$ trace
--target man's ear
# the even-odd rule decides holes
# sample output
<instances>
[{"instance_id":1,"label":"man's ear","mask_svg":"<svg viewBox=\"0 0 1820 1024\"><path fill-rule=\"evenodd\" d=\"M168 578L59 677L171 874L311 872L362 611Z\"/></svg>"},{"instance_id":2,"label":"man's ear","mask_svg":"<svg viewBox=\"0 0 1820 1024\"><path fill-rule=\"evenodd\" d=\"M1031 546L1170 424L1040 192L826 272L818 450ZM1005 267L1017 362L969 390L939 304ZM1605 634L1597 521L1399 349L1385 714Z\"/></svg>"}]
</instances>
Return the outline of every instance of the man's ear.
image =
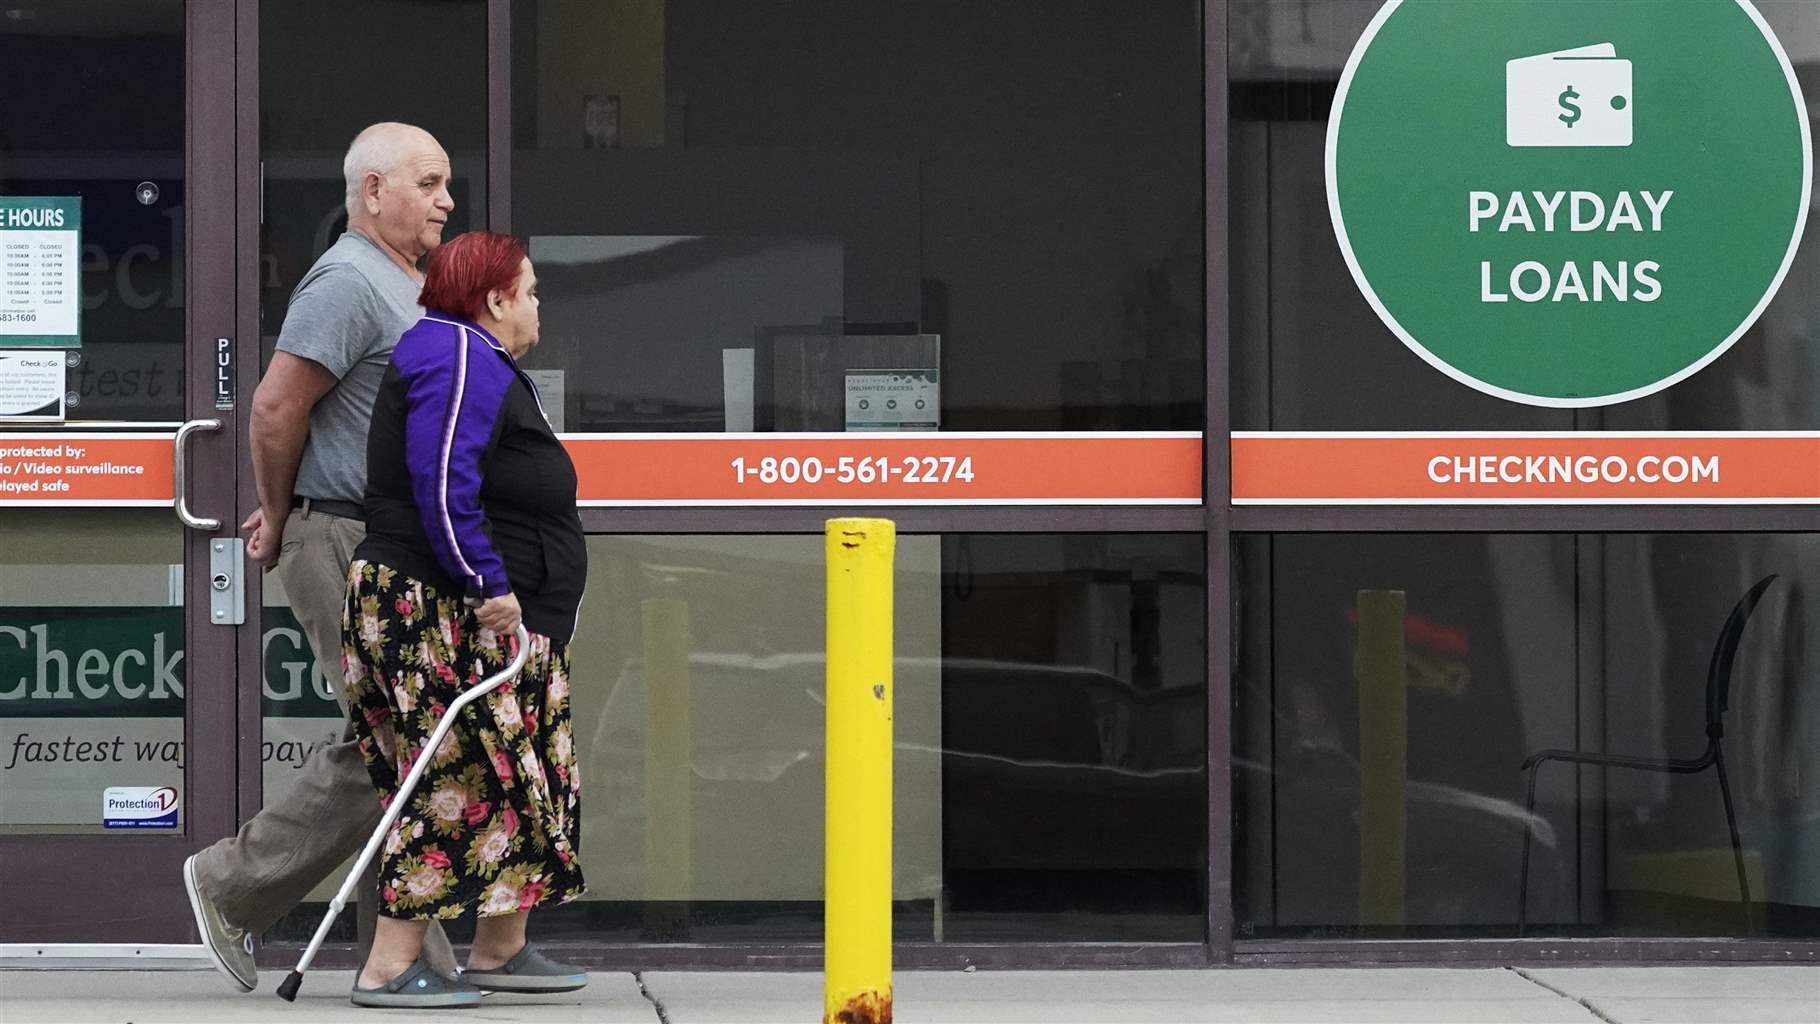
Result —
<instances>
[{"instance_id":1,"label":"man's ear","mask_svg":"<svg viewBox=\"0 0 1820 1024\"><path fill-rule=\"evenodd\" d=\"M383 177L378 171L368 171L363 179L362 192L363 202L369 215L377 216L380 211L379 193L383 185Z\"/></svg>"}]
</instances>

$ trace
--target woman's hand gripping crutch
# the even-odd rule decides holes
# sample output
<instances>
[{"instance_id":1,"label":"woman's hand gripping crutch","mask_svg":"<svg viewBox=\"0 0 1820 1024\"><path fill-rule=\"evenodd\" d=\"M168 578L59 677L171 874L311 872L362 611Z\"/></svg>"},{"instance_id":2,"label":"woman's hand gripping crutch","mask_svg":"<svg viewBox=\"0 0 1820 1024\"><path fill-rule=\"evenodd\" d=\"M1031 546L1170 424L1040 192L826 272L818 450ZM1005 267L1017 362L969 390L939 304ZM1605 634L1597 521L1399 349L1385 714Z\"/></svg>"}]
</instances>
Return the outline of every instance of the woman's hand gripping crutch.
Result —
<instances>
[{"instance_id":1,"label":"woman's hand gripping crutch","mask_svg":"<svg viewBox=\"0 0 1820 1024\"><path fill-rule=\"evenodd\" d=\"M523 667L529 655L529 634L521 623L515 630L516 651L511 661L500 671L466 690L451 703L400 785L394 798L330 904L328 910L296 967L278 987L277 994L287 1001L294 1001L306 971L323 942L330 928L344 908L360 876L385 840L434 754L439 749L464 707L491 692L517 675Z\"/></svg>"}]
</instances>

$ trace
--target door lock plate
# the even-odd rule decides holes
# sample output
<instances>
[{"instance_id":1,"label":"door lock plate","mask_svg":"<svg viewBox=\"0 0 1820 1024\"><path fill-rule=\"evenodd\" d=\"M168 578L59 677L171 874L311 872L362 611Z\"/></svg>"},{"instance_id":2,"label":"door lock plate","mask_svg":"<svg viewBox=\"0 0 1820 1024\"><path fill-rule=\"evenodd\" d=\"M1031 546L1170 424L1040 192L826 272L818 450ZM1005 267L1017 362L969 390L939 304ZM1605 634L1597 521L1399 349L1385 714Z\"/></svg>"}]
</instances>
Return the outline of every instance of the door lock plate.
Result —
<instances>
[{"instance_id":1,"label":"door lock plate","mask_svg":"<svg viewBox=\"0 0 1820 1024\"><path fill-rule=\"evenodd\" d=\"M245 621L244 580L244 540L239 538L214 538L209 541L210 553L210 585L211 623L217 625L242 625Z\"/></svg>"}]
</instances>

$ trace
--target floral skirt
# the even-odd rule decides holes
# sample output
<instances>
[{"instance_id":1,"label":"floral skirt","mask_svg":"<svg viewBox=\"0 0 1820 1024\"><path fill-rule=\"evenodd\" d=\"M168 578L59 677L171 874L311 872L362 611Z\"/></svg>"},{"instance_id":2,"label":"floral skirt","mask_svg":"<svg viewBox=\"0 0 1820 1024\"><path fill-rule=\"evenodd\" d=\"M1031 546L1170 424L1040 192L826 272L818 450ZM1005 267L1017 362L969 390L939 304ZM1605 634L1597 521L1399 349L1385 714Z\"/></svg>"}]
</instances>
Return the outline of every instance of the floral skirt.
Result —
<instances>
[{"instance_id":1,"label":"floral skirt","mask_svg":"<svg viewBox=\"0 0 1820 1024\"><path fill-rule=\"evenodd\" d=\"M399 919L452 919L474 910L484 918L569 902L586 892L579 862L580 792L569 707L569 655L566 643L531 633L531 651L520 675L467 706L421 777L382 850L380 913ZM350 718L382 805L390 806L404 777L448 707L461 692L509 663L510 640L482 627L458 599L383 565L357 559L351 567L343 625L343 661Z\"/></svg>"}]
</instances>

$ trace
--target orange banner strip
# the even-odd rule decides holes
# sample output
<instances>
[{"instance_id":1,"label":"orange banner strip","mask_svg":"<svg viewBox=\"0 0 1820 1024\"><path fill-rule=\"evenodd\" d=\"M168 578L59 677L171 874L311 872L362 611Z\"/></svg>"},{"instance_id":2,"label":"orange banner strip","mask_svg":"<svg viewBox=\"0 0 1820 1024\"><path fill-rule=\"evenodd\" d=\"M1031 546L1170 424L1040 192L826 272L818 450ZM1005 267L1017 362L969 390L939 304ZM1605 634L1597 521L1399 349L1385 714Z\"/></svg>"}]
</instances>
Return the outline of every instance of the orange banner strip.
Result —
<instances>
[{"instance_id":1,"label":"orange banner strip","mask_svg":"<svg viewBox=\"0 0 1820 1024\"><path fill-rule=\"evenodd\" d=\"M1198 504L1202 499L1202 436L1188 433L1110 433L968 434L931 432L914 434L570 435L563 439L577 466L582 505L1095 504ZM0 433L0 505L168 505L173 501L172 435Z\"/></svg>"},{"instance_id":2,"label":"orange banner strip","mask_svg":"<svg viewBox=\"0 0 1820 1024\"><path fill-rule=\"evenodd\" d=\"M1820 433L1689 432L1685 433L1504 433L1492 434L1234 433L1232 440L1232 499L1235 504L1691 503L1695 504L1820 502Z\"/></svg>"},{"instance_id":3,"label":"orange banner strip","mask_svg":"<svg viewBox=\"0 0 1820 1024\"><path fill-rule=\"evenodd\" d=\"M33 505L104 505L149 506L170 505L174 500L172 434L114 435L45 433L0 433L0 506Z\"/></svg>"},{"instance_id":4,"label":"orange banner strip","mask_svg":"<svg viewBox=\"0 0 1820 1024\"><path fill-rule=\"evenodd\" d=\"M1203 452L1201 435L1192 433L921 433L568 435L563 438L579 472L579 501L585 506L666 505L1010 504L1197 504L1202 500Z\"/></svg>"},{"instance_id":5,"label":"orange banner strip","mask_svg":"<svg viewBox=\"0 0 1820 1024\"><path fill-rule=\"evenodd\" d=\"M572 435L564 439L577 465L583 505L908 504L1194 504L1201 501L1202 439L1188 433L870 434L647 435ZM1820 433L1674 433L1481 434L1243 433L1232 436L1232 499L1235 504L1724 503L1820 503ZM172 501L171 436L29 433L0 434L0 505L166 505Z\"/></svg>"}]
</instances>

